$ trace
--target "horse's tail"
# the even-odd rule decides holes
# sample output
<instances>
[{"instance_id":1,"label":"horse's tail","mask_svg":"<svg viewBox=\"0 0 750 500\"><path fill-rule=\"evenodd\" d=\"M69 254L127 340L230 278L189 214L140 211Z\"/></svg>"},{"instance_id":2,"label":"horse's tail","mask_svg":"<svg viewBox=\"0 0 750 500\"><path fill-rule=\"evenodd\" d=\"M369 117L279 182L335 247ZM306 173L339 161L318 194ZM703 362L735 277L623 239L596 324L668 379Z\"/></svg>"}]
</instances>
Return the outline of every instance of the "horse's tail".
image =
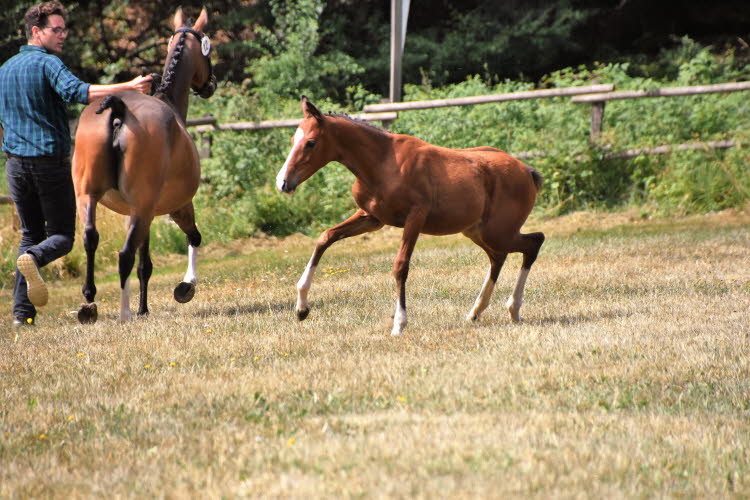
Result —
<instances>
[{"instance_id":1,"label":"horse's tail","mask_svg":"<svg viewBox=\"0 0 750 500\"><path fill-rule=\"evenodd\" d=\"M102 101L96 114L101 114L107 109L111 109L109 120L109 126L110 128L109 135L111 151L114 159L113 163L114 169L113 173L114 189L118 188L119 173L122 157L122 151L119 144L118 138L120 129L125 119L126 106L123 100L117 96L113 95L107 95Z\"/></svg>"},{"instance_id":2,"label":"horse's tail","mask_svg":"<svg viewBox=\"0 0 750 500\"><path fill-rule=\"evenodd\" d=\"M109 121L111 126L113 129L118 128L121 126L125 116L126 107L122 99L114 95L107 95L102 101L99 108L96 112L96 114L101 114L107 109L111 108L112 110Z\"/></svg>"},{"instance_id":3,"label":"horse's tail","mask_svg":"<svg viewBox=\"0 0 750 500\"><path fill-rule=\"evenodd\" d=\"M527 166L527 167L535 185L538 192L540 190L543 184L543 176L537 170L532 167Z\"/></svg>"}]
</instances>

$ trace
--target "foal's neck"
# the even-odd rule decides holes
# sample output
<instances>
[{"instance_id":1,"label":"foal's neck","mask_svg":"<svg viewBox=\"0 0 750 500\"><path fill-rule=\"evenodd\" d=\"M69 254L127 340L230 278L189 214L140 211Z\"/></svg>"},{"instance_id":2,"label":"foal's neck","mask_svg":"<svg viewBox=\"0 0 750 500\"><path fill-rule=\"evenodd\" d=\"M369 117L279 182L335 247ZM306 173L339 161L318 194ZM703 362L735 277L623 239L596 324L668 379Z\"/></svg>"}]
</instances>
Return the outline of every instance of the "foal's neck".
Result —
<instances>
[{"instance_id":1,"label":"foal's neck","mask_svg":"<svg viewBox=\"0 0 750 500\"><path fill-rule=\"evenodd\" d=\"M348 118L340 117L334 121L333 136L337 138L337 156L336 160L344 165L362 182L368 185L374 185L380 183L383 176L391 175L389 156L392 156L393 146L393 138L392 134L365 123L358 122Z\"/></svg>"}]
</instances>

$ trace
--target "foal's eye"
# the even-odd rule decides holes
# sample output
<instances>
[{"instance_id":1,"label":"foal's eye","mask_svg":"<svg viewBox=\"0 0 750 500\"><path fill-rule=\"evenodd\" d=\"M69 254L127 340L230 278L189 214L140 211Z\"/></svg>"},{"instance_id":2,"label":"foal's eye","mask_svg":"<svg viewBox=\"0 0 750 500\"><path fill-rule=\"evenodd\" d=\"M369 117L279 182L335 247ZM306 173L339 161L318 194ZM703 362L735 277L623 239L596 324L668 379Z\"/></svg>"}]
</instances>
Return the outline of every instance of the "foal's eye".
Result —
<instances>
[{"instance_id":1,"label":"foal's eye","mask_svg":"<svg viewBox=\"0 0 750 500\"><path fill-rule=\"evenodd\" d=\"M308 140L305 146L308 150L309 149L315 146L315 141L313 140Z\"/></svg>"}]
</instances>

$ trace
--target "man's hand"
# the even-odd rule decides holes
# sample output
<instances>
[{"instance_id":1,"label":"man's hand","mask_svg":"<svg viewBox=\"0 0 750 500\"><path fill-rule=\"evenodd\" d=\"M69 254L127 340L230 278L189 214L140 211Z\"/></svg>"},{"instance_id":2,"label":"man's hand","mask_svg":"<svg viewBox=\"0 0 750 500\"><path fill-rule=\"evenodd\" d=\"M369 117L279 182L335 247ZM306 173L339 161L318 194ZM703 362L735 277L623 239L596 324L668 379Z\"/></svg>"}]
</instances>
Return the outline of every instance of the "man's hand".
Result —
<instances>
[{"instance_id":1,"label":"man's hand","mask_svg":"<svg viewBox=\"0 0 750 500\"><path fill-rule=\"evenodd\" d=\"M151 74L143 76L138 76L129 82L128 83L133 89L142 93L149 94L151 90L152 80Z\"/></svg>"}]
</instances>

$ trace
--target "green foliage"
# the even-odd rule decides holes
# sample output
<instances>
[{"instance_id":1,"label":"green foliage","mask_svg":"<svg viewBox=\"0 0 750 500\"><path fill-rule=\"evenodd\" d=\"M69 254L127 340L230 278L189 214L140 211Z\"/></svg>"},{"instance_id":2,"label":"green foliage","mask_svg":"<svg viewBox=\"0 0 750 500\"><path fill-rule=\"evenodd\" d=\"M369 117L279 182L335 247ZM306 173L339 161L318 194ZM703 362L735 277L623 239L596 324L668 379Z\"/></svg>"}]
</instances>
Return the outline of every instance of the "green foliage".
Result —
<instances>
[{"instance_id":1,"label":"green foliage","mask_svg":"<svg viewBox=\"0 0 750 500\"><path fill-rule=\"evenodd\" d=\"M404 69L405 81L414 82L426 78L434 84L442 86L449 82L460 81L463 74L511 75L534 74L559 63L564 54L580 50L573 32L591 16L594 10L574 8L566 1L533 3L518 1L484 2L469 10L456 11L445 21L445 25L436 25L431 29L410 34L407 38L408 49L404 56Z\"/></svg>"},{"instance_id":2,"label":"green foliage","mask_svg":"<svg viewBox=\"0 0 750 500\"><path fill-rule=\"evenodd\" d=\"M325 5L324 0L300 0L296 2L286 2L282 0L270 0L271 9L276 22L275 31L259 26L256 31L257 40L254 44L263 55L249 64L248 71L252 74L256 86L266 92L271 92L279 96L296 97L302 94L315 95L323 95L325 89L345 88L347 82L354 83L353 77L363 71L353 58L341 51L337 50L321 54L316 54L320 39L319 30L319 20Z\"/></svg>"}]
</instances>

